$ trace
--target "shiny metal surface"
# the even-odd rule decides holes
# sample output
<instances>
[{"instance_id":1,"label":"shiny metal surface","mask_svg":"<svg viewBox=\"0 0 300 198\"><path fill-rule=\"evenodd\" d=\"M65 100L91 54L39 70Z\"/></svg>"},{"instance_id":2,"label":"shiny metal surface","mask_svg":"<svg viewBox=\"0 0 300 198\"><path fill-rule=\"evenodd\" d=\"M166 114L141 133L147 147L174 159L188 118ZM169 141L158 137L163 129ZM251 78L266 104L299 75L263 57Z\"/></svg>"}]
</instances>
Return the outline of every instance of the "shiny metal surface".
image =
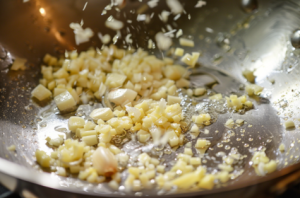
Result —
<instances>
[{"instance_id":1,"label":"shiny metal surface","mask_svg":"<svg viewBox=\"0 0 300 198\"><path fill-rule=\"evenodd\" d=\"M229 189L234 193L242 193L245 197L254 195L256 190L266 188L286 175L300 168L299 159L299 150L300 134L299 128L300 108L299 93L300 51L294 48L298 41L293 34L300 24L300 5L299 1L277 0L252 1L226 0L209 0L204 8L197 9L193 8L197 1L184 1L186 10L190 11L191 19L185 14L178 21L178 26L183 29L184 35L192 37L196 43L195 47L187 49L186 52L201 51L202 55L199 59L199 63L204 66L217 68L232 76L237 83L230 85L230 90L224 83L224 79L219 79L221 87L216 91L227 92L238 92L239 82L247 83L240 73L246 68L255 71L257 84L265 87L263 94L255 103L255 110L249 111L243 115L235 114L221 114L216 122L207 129L211 131L219 130L219 134L201 134L201 137L212 137L212 150L207 151L210 155L219 151L229 152L224 149L225 145L238 148L240 152L248 156L244 161L246 171L239 177L231 182L227 186L210 191L204 191L184 194L184 196L192 196L205 195L216 196L220 193L229 195ZM0 181L4 183L2 178L9 177L18 178L18 186L14 189L21 193L24 189L28 189L40 197L52 197L58 193L62 193L64 197L77 197L81 194L87 197L100 196L118 196L126 193L120 192L112 193L108 186L87 184L74 178L63 178L52 174L42 173L36 166L33 155L34 151L38 148L49 149L44 142L45 134L56 133L66 128L66 121L63 116L47 114L48 106L42 107L30 100L30 92L34 86L38 84L39 75L39 65L44 54L48 53L58 56L66 50L85 50L91 46L101 47L101 43L95 35L90 42L76 47L72 31L69 27L69 23L84 20L84 27L91 27L95 32L110 33L113 37L115 33L103 27L103 22L110 14L101 15L102 9L109 1L90 0L85 10L81 11L86 1L82 0L49 1L43 0L31 0L25 4L20 1L0 1L0 8L0 155ZM279 162L279 171L265 177L257 177L248 163L251 155L248 149L263 146L267 148L267 154ZM165 24L160 23L156 16L148 26L138 22L134 24L131 30L134 46L138 43L142 48L147 48L147 37L151 38ZM228 131L224 127L224 122L230 117L244 119L254 127L244 126L247 131L243 134L237 131L221 149L215 145L222 140ZM28 59L27 70L16 72L7 69L13 57L19 57ZM128 1L126 6L121 10L131 17L130 10L138 8L143 4L137 1ZM297 128L286 131L282 125L287 120L293 120ZM165 8L163 0L160 6L148 11L158 13ZM278 145L283 142L286 146L286 153L278 153ZM7 151L6 147L14 144L18 147L15 153ZM216 71L207 71L217 79L219 74L212 74ZM45 14L40 13L39 8L44 8ZM156 191L146 192L154 196ZM126 31L121 31L122 36L126 35ZM160 52L150 50L160 56ZM44 187L37 188L36 183ZM46 119L54 121L45 123ZM116 44L122 47L121 41ZM257 7L253 9L253 1ZM56 189L62 191L54 191L50 189ZM204 68L200 68L205 74ZM175 42L174 47L179 43Z\"/></svg>"}]
</instances>

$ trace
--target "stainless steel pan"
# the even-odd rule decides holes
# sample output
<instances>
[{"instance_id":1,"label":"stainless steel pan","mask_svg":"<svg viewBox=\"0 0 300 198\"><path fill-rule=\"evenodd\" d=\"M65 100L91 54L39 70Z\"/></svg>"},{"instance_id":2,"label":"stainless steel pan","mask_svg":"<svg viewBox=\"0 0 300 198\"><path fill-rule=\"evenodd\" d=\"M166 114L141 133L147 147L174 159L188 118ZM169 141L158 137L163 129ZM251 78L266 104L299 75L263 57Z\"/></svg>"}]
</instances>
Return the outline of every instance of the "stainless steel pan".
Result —
<instances>
[{"instance_id":1,"label":"stainless steel pan","mask_svg":"<svg viewBox=\"0 0 300 198\"><path fill-rule=\"evenodd\" d=\"M244 135L237 131L228 145L234 147L247 156L244 162L245 171L242 175L225 186L209 191L203 191L172 195L165 195L166 197L193 196L215 197L220 196L236 196L251 197L258 194L263 197L268 193L280 193L286 186L300 177L299 150L300 135L299 130L299 70L300 52L298 48L300 41L300 34L296 31L300 24L300 2L295 0L266 0L262 1L232 0L213 0L207 1L207 5L199 9L194 8L197 1L182 1L189 15L184 15L178 19L178 27L182 28L185 35L189 35L195 40L196 44L190 51L201 51L202 55L199 60L200 65L217 68L225 75L229 74L242 83L246 82L240 73L245 69L255 70L257 84L264 86L265 90L257 104L257 109L244 114L248 123L253 125ZM43 141L43 133L52 130L59 125L62 129L65 123L63 117L55 116L56 125L50 122L44 124L42 111L48 107L40 107L30 100L30 93L33 87L38 84L41 59L46 52L58 56L66 50L85 50L91 46L102 47L96 35L92 38L91 42L76 46L74 40L74 35L68 25L72 22L79 22L83 19L86 27L90 27L96 32L116 34L103 26L103 22L110 14L103 15L102 10L109 1L89 0L86 9L82 11L86 0L67 0L61 1L31 0L26 3L16 0L0 2L0 161L0 182L13 191L17 191L24 197L31 195L38 197L117 197L121 195L132 197L132 195L121 191L113 192L105 185L94 185L85 183L74 178L64 178L41 172L36 165L33 156L33 152L40 147L47 149ZM264 177L256 176L248 162L251 156L249 149L264 146L268 155L279 162L278 171ZM147 39L152 37L163 26L156 14L148 26L140 22L133 22L132 31L134 44L147 49ZM225 114L220 117L220 121L211 126L216 129L220 129L219 135L213 137L215 141L210 152L225 151L225 146L219 148L216 142L221 141L226 131L222 124L229 115ZM26 58L29 62L25 71L10 71L9 67L14 57ZM134 1L128 1L124 7L120 8L122 13L126 13L127 19L131 17L130 12L141 7L144 2ZM296 128L291 130L285 130L282 124L286 119L295 121ZM160 13L165 7L163 0L157 7L147 11L149 13ZM279 143L284 143L287 149L285 153L278 152ZM16 152L9 152L6 147L14 144L18 147ZM152 196L157 196L156 190L142 194ZM126 32L121 31L122 35L126 37ZM160 56L160 52L152 51ZM110 13L118 14L116 10ZM123 47L121 42L116 44ZM125 18L121 13L120 17Z\"/></svg>"}]
</instances>

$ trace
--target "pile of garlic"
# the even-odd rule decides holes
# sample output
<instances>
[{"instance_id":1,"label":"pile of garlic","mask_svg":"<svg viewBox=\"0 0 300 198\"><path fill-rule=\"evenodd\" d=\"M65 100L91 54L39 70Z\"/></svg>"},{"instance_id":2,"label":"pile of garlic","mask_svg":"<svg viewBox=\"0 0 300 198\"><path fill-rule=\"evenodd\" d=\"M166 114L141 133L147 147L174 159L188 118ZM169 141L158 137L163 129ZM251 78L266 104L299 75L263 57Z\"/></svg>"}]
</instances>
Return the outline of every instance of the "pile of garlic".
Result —
<instances>
[{"instance_id":1,"label":"pile of garlic","mask_svg":"<svg viewBox=\"0 0 300 198\"><path fill-rule=\"evenodd\" d=\"M251 162L252 162L252 166L254 169L257 175L261 176L265 176L266 174L271 173L275 171L277 167L277 164L275 160L271 160L267 157L265 152L263 151L258 151L254 153Z\"/></svg>"},{"instance_id":2,"label":"pile of garlic","mask_svg":"<svg viewBox=\"0 0 300 198\"><path fill-rule=\"evenodd\" d=\"M120 148L113 144L113 138L129 132L133 134L141 144L155 146L168 144L173 149L185 144L185 132L181 129L186 125L182 108L180 104L182 99L177 92L178 88L189 88L190 84L188 78L190 73L187 68L179 65L174 65L172 59L168 58L161 60L140 49L136 51L119 49L112 45L101 50L90 49L79 54L75 51L66 53L65 58L58 59L49 55L44 56L44 62L49 66L42 66L43 79L40 80L40 84L32 91L32 96L39 101L53 98L57 107L62 113L75 110L79 104L84 104L96 100L108 100L108 107L94 109L89 116L89 121L77 116L70 117L68 123L69 130L75 134L76 139L64 139L63 135L56 138L46 137L47 144L53 148L53 152L49 156L45 151L36 150L36 159L41 166L50 170L61 176L67 176L71 174L78 174L78 178L93 183L99 183L110 180L109 186L116 191L122 183L127 190L137 191L156 186L162 189L169 190L175 186L179 189L212 189L216 183L223 183L229 180L232 168L233 161L227 160L225 164L220 165L218 173L207 173L206 167L201 165L201 155L205 153L211 144L209 140L198 138L192 150L192 143L187 143L183 153L178 154L175 164L167 169L163 161L146 153L142 153L137 156L137 166L129 165L130 156ZM211 115L206 113L192 116L193 124L189 132L199 134L199 128L212 124ZM227 100L227 106L236 110L244 108L252 108L252 103L244 96L239 97L232 95ZM207 89L197 88L191 93L197 96L205 94ZM223 100L222 94L217 94L208 98L212 100ZM121 179L124 169L127 175L126 179ZM193 153L194 149L198 153Z\"/></svg>"}]
</instances>

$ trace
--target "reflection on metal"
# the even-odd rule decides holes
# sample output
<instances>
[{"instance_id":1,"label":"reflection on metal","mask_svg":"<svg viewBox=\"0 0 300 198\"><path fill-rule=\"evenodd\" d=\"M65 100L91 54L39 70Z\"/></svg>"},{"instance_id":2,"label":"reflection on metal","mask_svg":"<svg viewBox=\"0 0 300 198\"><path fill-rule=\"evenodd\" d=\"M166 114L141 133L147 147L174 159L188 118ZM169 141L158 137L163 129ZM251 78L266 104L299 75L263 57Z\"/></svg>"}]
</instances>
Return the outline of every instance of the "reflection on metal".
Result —
<instances>
[{"instance_id":1,"label":"reflection on metal","mask_svg":"<svg viewBox=\"0 0 300 198\"><path fill-rule=\"evenodd\" d=\"M39 11L42 16L45 16L46 14L46 12L44 8L40 8Z\"/></svg>"},{"instance_id":2,"label":"reflection on metal","mask_svg":"<svg viewBox=\"0 0 300 198\"><path fill-rule=\"evenodd\" d=\"M241 0L241 4L242 8L245 12L250 13L256 10L257 10L258 6L258 1L256 0Z\"/></svg>"},{"instance_id":3,"label":"reflection on metal","mask_svg":"<svg viewBox=\"0 0 300 198\"><path fill-rule=\"evenodd\" d=\"M300 48L300 30L298 29L294 31L291 37L291 42L294 48L295 47L296 48Z\"/></svg>"}]
</instances>

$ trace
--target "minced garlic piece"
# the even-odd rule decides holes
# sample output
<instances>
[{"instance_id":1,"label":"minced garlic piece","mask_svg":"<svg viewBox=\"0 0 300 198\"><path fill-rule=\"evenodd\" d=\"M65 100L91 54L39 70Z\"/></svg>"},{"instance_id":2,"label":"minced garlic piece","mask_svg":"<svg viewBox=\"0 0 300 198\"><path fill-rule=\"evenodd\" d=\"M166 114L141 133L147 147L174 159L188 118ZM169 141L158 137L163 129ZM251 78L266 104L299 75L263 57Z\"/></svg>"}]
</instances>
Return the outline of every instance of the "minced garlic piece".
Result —
<instances>
[{"instance_id":1,"label":"minced garlic piece","mask_svg":"<svg viewBox=\"0 0 300 198\"><path fill-rule=\"evenodd\" d=\"M201 149L208 147L210 145L210 141L209 141L205 139L198 139L196 143L195 147Z\"/></svg>"},{"instance_id":2,"label":"minced garlic piece","mask_svg":"<svg viewBox=\"0 0 300 198\"><path fill-rule=\"evenodd\" d=\"M168 100L168 104L171 105L176 103L181 104L179 103L183 100L181 98L176 96L172 96L168 95L167 100Z\"/></svg>"},{"instance_id":3,"label":"minced garlic piece","mask_svg":"<svg viewBox=\"0 0 300 198\"><path fill-rule=\"evenodd\" d=\"M237 119L236 122L237 125L242 126L244 124L244 120L242 119Z\"/></svg>"},{"instance_id":4,"label":"minced garlic piece","mask_svg":"<svg viewBox=\"0 0 300 198\"><path fill-rule=\"evenodd\" d=\"M295 125L293 121L289 120L285 122L284 125L286 129L293 128L295 127Z\"/></svg>"},{"instance_id":5,"label":"minced garlic piece","mask_svg":"<svg viewBox=\"0 0 300 198\"><path fill-rule=\"evenodd\" d=\"M189 87L190 85L190 81L187 80L183 78L182 78L178 80L177 79L176 84L177 88Z\"/></svg>"},{"instance_id":6,"label":"minced garlic piece","mask_svg":"<svg viewBox=\"0 0 300 198\"><path fill-rule=\"evenodd\" d=\"M44 86L40 84L40 85L37 86L31 93L32 97L34 97L40 101L42 101L51 97L52 94L50 90L49 90Z\"/></svg>"},{"instance_id":7,"label":"minced garlic piece","mask_svg":"<svg viewBox=\"0 0 300 198\"><path fill-rule=\"evenodd\" d=\"M74 98L70 92L68 91L64 91L64 92L56 96L54 99L57 106L60 111L64 111L72 109L75 107L76 107L76 102Z\"/></svg>"},{"instance_id":8,"label":"minced garlic piece","mask_svg":"<svg viewBox=\"0 0 300 198\"><path fill-rule=\"evenodd\" d=\"M47 137L46 140L49 145L58 147L59 146L63 144L64 140L64 139L63 135L58 135L58 136L57 138L53 138Z\"/></svg>"},{"instance_id":9,"label":"minced garlic piece","mask_svg":"<svg viewBox=\"0 0 300 198\"><path fill-rule=\"evenodd\" d=\"M223 94L216 94L214 95L209 97L210 100L221 100L223 98L222 95Z\"/></svg>"},{"instance_id":10,"label":"minced garlic piece","mask_svg":"<svg viewBox=\"0 0 300 198\"><path fill-rule=\"evenodd\" d=\"M113 117L113 113L110 108L100 108L93 110L90 115L90 116L93 120L97 120L100 119L106 121L112 118Z\"/></svg>"},{"instance_id":11,"label":"minced garlic piece","mask_svg":"<svg viewBox=\"0 0 300 198\"><path fill-rule=\"evenodd\" d=\"M279 151L282 152L286 151L285 150L285 146L282 142L279 147Z\"/></svg>"},{"instance_id":12,"label":"minced garlic piece","mask_svg":"<svg viewBox=\"0 0 300 198\"><path fill-rule=\"evenodd\" d=\"M194 124L191 129L191 132L195 133L199 132L199 127L195 124Z\"/></svg>"},{"instance_id":13,"label":"minced garlic piece","mask_svg":"<svg viewBox=\"0 0 300 198\"><path fill-rule=\"evenodd\" d=\"M183 56L184 52L184 49L180 48L176 48L174 54L177 56Z\"/></svg>"},{"instance_id":14,"label":"minced garlic piece","mask_svg":"<svg viewBox=\"0 0 300 198\"><path fill-rule=\"evenodd\" d=\"M194 95L196 96L200 96L205 94L206 90L205 88L198 88L194 89Z\"/></svg>"},{"instance_id":15,"label":"minced garlic piece","mask_svg":"<svg viewBox=\"0 0 300 198\"><path fill-rule=\"evenodd\" d=\"M211 116L208 114L201 114L198 116L192 116L192 121L196 123L197 124L205 125L209 125L211 124L210 119L211 121Z\"/></svg>"},{"instance_id":16,"label":"minced garlic piece","mask_svg":"<svg viewBox=\"0 0 300 198\"><path fill-rule=\"evenodd\" d=\"M256 75L255 77L254 72L247 69L242 72L243 76L247 79L248 82L253 83L255 82Z\"/></svg>"},{"instance_id":17,"label":"minced garlic piece","mask_svg":"<svg viewBox=\"0 0 300 198\"><path fill-rule=\"evenodd\" d=\"M184 46L193 47L194 47L194 41L184 38L180 38L179 41L180 45Z\"/></svg>"},{"instance_id":18,"label":"minced garlic piece","mask_svg":"<svg viewBox=\"0 0 300 198\"><path fill-rule=\"evenodd\" d=\"M228 119L225 124L226 127L229 128L233 128L234 124L234 120L232 119Z\"/></svg>"},{"instance_id":19,"label":"minced garlic piece","mask_svg":"<svg viewBox=\"0 0 300 198\"><path fill-rule=\"evenodd\" d=\"M16 146L14 145L9 145L11 146L7 147L7 150L11 151L15 151L16 150Z\"/></svg>"},{"instance_id":20,"label":"minced garlic piece","mask_svg":"<svg viewBox=\"0 0 300 198\"><path fill-rule=\"evenodd\" d=\"M263 90L264 88L258 85L254 84L250 84L246 85L245 89L247 93L249 96L256 95L260 95L260 94Z\"/></svg>"},{"instance_id":21,"label":"minced garlic piece","mask_svg":"<svg viewBox=\"0 0 300 198\"><path fill-rule=\"evenodd\" d=\"M184 55L181 59L181 61L189 66L194 67L195 67L196 64L200 55L201 54L197 52L193 52L192 55L187 53L187 54Z\"/></svg>"},{"instance_id":22,"label":"minced garlic piece","mask_svg":"<svg viewBox=\"0 0 300 198\"><path fill-rule=\"evenodd\" d=\"M41 165L41 166L46 168L50 167L50 160L51 160L50 156L48 156L45 152L40 150L36 150L35 154L37 161L37 163Z\"/></svg>"},{"instance_id":23,"label":"minced garlic piece","mask_svg":"<svg viewBox=\"0 0 300 198\"><path fill-rule=\"evenodd\" d=\"M238 110L239 110L246 107L247 108L252 108L253 106L252 102L247 100L246 96L242 96L238 97L237 95L230 95L230 97L226 97L227 102L227 106L230 108L232 108L237 111Z\"/></svg>"},{"instance_id":24,"label":"minced garlic piece","mask_svg":"<svg viewBox=\"0 0 300 198\"><path fill-rule=\"evenodd\" d=\"M27 60L25 59L19 58L15 58L15 59L11 68L11 70L16 70L14 71L19 70L24 70L26 69L25 64Z\"/></svg>"},{"instance_id":25,"label":"minced garlic piece","mask_svg":"<svg viewBox=\"0 0 300 198\"><path fill-rule=\"evenodd\" d=\"M44 61L48 66L42 66L43 78L40 83L56 98L66 94L68 100L57 101L57 105L61 110L68 109L82 103L86 104L90 101L107 99L104 103L110 107L94 109L90 114L90 118L73 116L69 120L69 129L76 134L77 140L68 139L57 142L57 149L49 156L44 152L36 151L37 163L44 167L51 167L58 175L67 176L71 173L78 174L78 178L91 183L100 183L110 179L108 185L113 189L118 189L121 181L120 170L131 165L128 169L128 175L123 184L127 190L138 191L152 186L153 180L160 189L170 190L174 185L181 189L192 189L197 188L210 189L214 187L214 181L223 183L229 180L232 166L235 162L233 157L227 157L219 168L220 172L212 174L206 172L206 168L202 166L200 156L206 152L212 142L205 139L198 139L193 149L191 142L187 143L183 152L177 155L177 162L169 169L158 159L151 157L145 152L137 155L137 163L132 164L132 157L125 153L118 146L113 144L119 135L129 134L146 147L168 144L174 150L185 143L185 136L182 130L188 127L184 121L184 112L180 104L183 98L177 88L187 88L187 94L191 96L199 96L205 94L206 89L202 88L188 89L190 85L188 79L190 72L184 66L174 65L174 60L167 58L160 60L140 49L136 51L119 49L112 45L99 50L91 49L85 52L78 53L75 51L67 53L66 59L57 59L49 54L45 56ZM193 123L189 131L194 140L200 132L199 127L212 124L211 114L201 114L192 116ZM252 106L245 96L237 98L229 97L228 107L237 109ZM193 68L197 63L200 53L193 53L182 56L182 61ZM169 38L161 33L158 39L167 39L165 43L160 43L159 49L170 47L172 43ZM217 94L209 98L213 100L222 100L222 94ZM265 165L265 170L271 172L273 167L272 163ZM179 48L175 55L183 55L183 49ZM53 145L53 139L48 138L48 143ZM184 43L188 45L192 45L190 41ZM209 133L209 129L205 129L205 134ZM243 105L236 105L239 101Z\"/></svg>"},{"instance_id":26,"label":"minced garlic piece","mask_svg":"<svg viewBox=\"0 0 300 198\"><path fill-rule=\"evenodd\" d=\"M256 174L260 176L263 176L269 173L274 172L277 168L277 164L274 160L270 160L263 151L258 151L260 152L255 152L252 158L252 167L254 167Z\"/></svg>"},{"instance_id":27,"label":"minced garlic piece","mask_svg":"<svg viewBox=\"0 0 300 198\"><path fill-rule=\"evenodd\" d=\"M213 188L215 184L214 185L215 176L211 174L206 175L200 182L199 181L198 187L209 190Z\"/></svg>"}]
</instances>

